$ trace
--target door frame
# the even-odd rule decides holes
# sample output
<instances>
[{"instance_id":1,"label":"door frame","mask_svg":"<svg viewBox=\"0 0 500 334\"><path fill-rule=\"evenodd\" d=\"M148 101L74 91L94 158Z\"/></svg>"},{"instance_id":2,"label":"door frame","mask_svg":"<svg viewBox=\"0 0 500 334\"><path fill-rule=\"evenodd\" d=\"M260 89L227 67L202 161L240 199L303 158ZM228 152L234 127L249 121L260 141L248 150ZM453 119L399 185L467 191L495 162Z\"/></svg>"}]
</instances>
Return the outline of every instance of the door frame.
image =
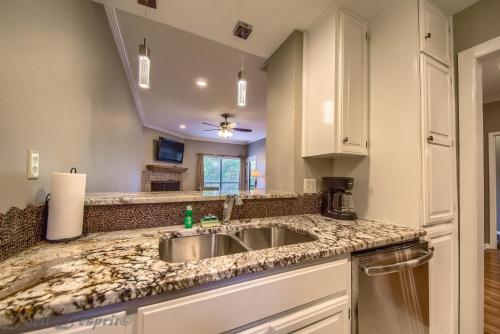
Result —
<instances>
[{"instance_id":1,"label":"door frame","mask_svg":"<svg viewBox=\"0 0 500 334\"><path fill-rule=\"evenodd\" d=\"M497 206L496 202L497 200L496 177L496 166L497 162L496 151L496 145L495 138L500 136L500 131L496 132L492 132L488 133L488 149L489 153L488 157L489 171L489 223L490 227L489 231L490 235L489 242L486 247L493 249L497 249Z\"/></svg>"},{"instance_id":2,"label":"door frame","mask_svg":"<svg viewBox=\"0 0 500 334\"><path fill-rule=\"evenodd\" d=\"M484 155L483 132L482 66L479 59L500 50L500 36L458 53L459 123L459 192L460 196L459 217L459 235L460 287L459 292L460 304L460 333L482 333L484 329L484 164L483 159Z\"/></svg>"}]
</instances>

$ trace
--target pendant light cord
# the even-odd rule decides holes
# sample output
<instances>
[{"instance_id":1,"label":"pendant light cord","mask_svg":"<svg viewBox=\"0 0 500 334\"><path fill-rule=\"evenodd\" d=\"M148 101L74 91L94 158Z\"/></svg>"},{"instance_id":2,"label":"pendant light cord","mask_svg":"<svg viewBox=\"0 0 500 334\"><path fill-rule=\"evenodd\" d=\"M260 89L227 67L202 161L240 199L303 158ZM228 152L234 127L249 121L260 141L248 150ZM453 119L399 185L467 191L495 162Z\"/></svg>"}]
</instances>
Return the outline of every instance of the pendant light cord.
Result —
<instances>
[{"instance_id":1,"label":"pendant light cord","mask_svg":"<svg viewBox=\"0 0 500 334\"><path fill-rule=\"evenodd\" d=\"M148 24L147 14L148 8L149 0L147 0L147 5L144 5L145 9L144 16L144 28L143 26L144 34L144 45L146 45L146 39Z\"/></svg>"}]
</instances>

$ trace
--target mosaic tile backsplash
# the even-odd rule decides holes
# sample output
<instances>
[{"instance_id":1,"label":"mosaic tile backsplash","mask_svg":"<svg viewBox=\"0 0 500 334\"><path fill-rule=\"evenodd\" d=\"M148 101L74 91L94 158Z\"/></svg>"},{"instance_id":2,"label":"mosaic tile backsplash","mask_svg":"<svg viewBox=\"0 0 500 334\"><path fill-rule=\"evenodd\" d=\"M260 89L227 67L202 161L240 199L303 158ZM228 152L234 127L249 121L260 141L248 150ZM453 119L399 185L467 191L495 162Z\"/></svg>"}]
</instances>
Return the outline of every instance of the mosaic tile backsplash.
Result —
<instances>
[{"instance_id":1,"label":"mosaic tile backsplash","mask_svg":"<svg viewBox=\"0 0 500 334\"><path fill-rule=\"evenodd\" d=\"M44 222L46 213L45 206L37 206L29 205L24 209L12 208L5 213L0 214L0 262L9 257L18 253L42 241L45 235L45 226Z\"/></svg>"},{"instance_id":2,"label":"mosaic tile backsplash","mask_svg":"<svg viewBox=\"0 0 500 334\"><path fill-rule=\"evenodd\" d=\"M206 201L202 202L188 202L112 205L85 206L83 233L104 232L165 226L178 225L183 223L185 207L190 204L193 208L195 221L199 222L202 215L212 214L222 217L222 211L223 201ZM45 217L46 213L45 206L34 206L30 205L24 209L12 208L7 212L0 214L0 262L43 240L45 236ZM312 195L303 195L293 198L253 199L244 200L242 207L235 206L233 210L232 219L247 219L291 215L320 213L321 196L314 194Z\"/></svg>"}]
</instances>

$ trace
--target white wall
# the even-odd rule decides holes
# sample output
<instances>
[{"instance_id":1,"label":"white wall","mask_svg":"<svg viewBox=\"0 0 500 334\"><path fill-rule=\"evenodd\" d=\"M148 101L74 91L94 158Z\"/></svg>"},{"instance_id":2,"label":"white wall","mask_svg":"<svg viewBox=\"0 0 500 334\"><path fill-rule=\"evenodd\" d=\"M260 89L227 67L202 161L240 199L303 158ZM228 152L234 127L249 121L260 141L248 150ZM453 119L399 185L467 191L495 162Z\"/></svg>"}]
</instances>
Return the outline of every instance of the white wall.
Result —
<instances>
[{"instance_id":1,"label":"white wall","mask_svg":"<svg viewBox=\"0 0 500 334\"><path fill-rule=\"evenodd\" d=\"M196 178L196 167L197 159L196 154L198 153L218 155L247 156L247 145L232 144L184 139L155 130L148 128L144 128L143 143L143 165L149 164L166 165L175 165L184 167L189 169L183 174L183 191L190 191L195 190ZM184 142L185 146L184 151L184 158L182 164L178 164L156 161L154 155L153 141L159 138L160 136L172 139L180 142Z\"/></svg>"},{"instance_id":2,"label":"white wall","mask_svg":"<svg viewBox=\"0 0 500 334\"><path fill-rule=\"evenodd\" d=\"M72 167L78 168L79 172L87 173L87 191L138 191L140 187L140 168L142 161L142 129L116 47L102 6L89 0L40 0L0 1L0 38L2 45L0 62L0 213L13 206L24 207L27 203L43 201L50 188L50 176L52 171L68 171ZM40 154L40 178L36 180L26 180L27 149L39 150Z\"/></svg>"},{"instance_id":3,"label":"white wall","mask_svg":"<svg viewBox=\"0 0 500 334\"><path fill-rule=\"evenodd\" d=\"M261 140L251 143L247 146L247 153L248 157L256 157L256 169L260 172L262 176L258 178L257 183L257 189L266 189L266 138L261 139Z\"/></svg>"}]
</instances>

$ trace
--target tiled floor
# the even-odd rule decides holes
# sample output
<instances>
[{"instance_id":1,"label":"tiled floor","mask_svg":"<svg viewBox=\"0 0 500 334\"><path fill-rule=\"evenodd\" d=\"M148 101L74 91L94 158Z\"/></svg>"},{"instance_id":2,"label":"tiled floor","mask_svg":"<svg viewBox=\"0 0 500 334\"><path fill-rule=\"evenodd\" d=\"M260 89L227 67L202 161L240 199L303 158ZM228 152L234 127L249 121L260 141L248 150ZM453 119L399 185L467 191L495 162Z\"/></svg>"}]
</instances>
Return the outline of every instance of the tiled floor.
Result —
<instances>
[{"instance_id":1,"label":"tiled floor","mask_svg":"<svg viewBox=\"0 0 500 334\"><path fill-rule=\"evenodd\" d=\"M484 290L485 308L485 327L484 334L500 334L500 250L489 249L485 251L485 277L484 284L485 292Z\"/></svg>"}]
</instances>

